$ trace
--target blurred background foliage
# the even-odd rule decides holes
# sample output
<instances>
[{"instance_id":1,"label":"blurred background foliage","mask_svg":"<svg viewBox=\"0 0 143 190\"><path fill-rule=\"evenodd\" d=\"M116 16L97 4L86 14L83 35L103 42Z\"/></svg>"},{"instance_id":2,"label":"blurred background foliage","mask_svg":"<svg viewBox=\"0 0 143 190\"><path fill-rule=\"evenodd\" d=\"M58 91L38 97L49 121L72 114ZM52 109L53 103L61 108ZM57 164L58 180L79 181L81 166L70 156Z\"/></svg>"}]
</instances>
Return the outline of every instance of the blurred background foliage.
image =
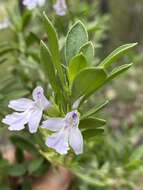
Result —
<instances>
[{"instance_id":1,"label":"blurred background foliage","mask_svg":"<svg viewBox=\"0 0 143 190\"><path fill-rule=\"evenodd\" d=\"M125 43L140 42L136 50L125 56L116 64L124 62L130 63L131 61L136 64L124 75L123 75L99 93L92 97L88 105L84 105L89 108L93 101L98 103L103 101L103 99L110 99L110 103L102 112L105 116L107 120L107 124L105 134L102 138L95 138L95 141L91 143L86 142L87 146L83 158L78 160L80 165L70 167L77 177L72 184L72 189L89 190L142 190L143 166L143 105L143 90L142 83L143 79L142 70L143 68L142 63L143 59L142 48L143 36L142 32L143 26L143 21L142 17L143 11L143 0L84 0L68 0L68 12L66 16L62 17L57 16L53 10L52 7L54 1L48 0L44 9L53 22L60 36L61 53L63 50L63 44L66 32L71 24L80 18L85 24L88 30L90 38L93 42L95 46L95 64L97 64L110 52L118 46ZM0 32L0 119L8 112L7 105L9 100L18 98L24 96L28 96L35 85L39 84L46 85L46 81L39 66L39 45L40 39L47 41L44 34L41 17L42 8L39 10L37 9L31 12L26 11L22 13L19 8L18 0L0 0L0 26L4 26L1 24L8 19L10 22L10 27L1 27ZM29 176L40 176L49 168L49 164L35 151L34 141L27 140L31 138L26 132L21 132L18 137L8 133L6 128L1 123L0 134L0 148L3 153L7 147L15 146L18 153L16 165L9 165L2 155L0 157L0 189L10 189L13 183L9 180L9 176L22 178L23 190L27 184L30 190L31 177L29 181ZM34 164L29 161L24 161L24 153L25 149L37 158ZM18 183L12 188L19 188ZM35 141L38 137L34 137Z\"/></svg>"}]
</instances>

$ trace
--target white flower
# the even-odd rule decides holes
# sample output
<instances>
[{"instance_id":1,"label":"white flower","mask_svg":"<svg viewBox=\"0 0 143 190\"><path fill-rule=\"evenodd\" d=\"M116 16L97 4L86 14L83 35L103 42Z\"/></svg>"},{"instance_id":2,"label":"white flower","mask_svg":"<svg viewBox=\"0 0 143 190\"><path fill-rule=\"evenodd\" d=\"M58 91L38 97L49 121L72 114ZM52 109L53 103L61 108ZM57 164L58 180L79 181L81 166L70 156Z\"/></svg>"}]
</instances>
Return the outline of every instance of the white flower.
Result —
<instances>
[{"instance_id":1,"label":"white flower","mask_svg":"<svg viewBox=\"0 0 143 190\"><path fill-rule=\"evenodd\" d=\"M33 91L32 96L33 94L33 100L25 98L23 98L15 100L10 101L8 107L14 109L12 110L18 111L6 116L2 121L4 123L8 125L9 125L9 127L8 129L12 131L19 131L25 128L25 124L28 124L29 129L30 133L35 133L37 130L42 117L43 111L51 106L51 104L43 94L44 92L42 87L36 87Z\"/></svg>"},{"instance_id":2,"label":"white flower","mask_svg":"<svg viewBox=\"0 0 143 190\"><path fill-rule=\"evenodd\" d=\"M40 6L40 7L44 5L45 4L45 0L23 0L23 5L27 7L27 9L31 10L34 9L38 6Z\"/></svg>"},{"instance_id":3,"label":"white flower","mask_svg":"<svg viewBox=\"0 0 143 190\"><path fill-rule=\"evenodd\" d=\"M64 16L66 14L67 10L67 6L65 0L57 0L57 1L54 5L53 7L57 15L62 16Z\"/></svg>"},{"instance_id":4,"label":"white flower","mask_svg":"<svg viewBox=\"0 0 143 190\"><path fill-rule=\"evenodd\" d=\"M45 128L55 132L54 134L48 137L46 141L46 145L51 148L55 149L58 153L63 154L67 154L67 153L69 149L69 145L71 146L74 151L76 155L83 153L83 138L81 133L78 127L79 123L79 118L78 113L77 111L73 111L66 114L65 118L51 118L43 122L42 127L43 128Z\"/></svg>"}]
</instances>

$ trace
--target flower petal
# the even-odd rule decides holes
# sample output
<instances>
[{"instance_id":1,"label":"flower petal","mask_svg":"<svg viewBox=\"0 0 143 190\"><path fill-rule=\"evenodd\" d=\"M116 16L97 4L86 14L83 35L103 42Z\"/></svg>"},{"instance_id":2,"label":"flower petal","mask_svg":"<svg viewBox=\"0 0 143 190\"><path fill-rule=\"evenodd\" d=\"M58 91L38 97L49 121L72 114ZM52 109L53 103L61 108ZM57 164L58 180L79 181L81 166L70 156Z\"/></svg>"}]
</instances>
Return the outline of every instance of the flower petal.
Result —
<instances>
[{"instance_id":1,"label":"flower petal","mask_svg":"<svg viewBox=\"0 0 143 190\"><path fill-rule=\"evenodd\" d=\"M19 113L15 112L15 113L8 115L2 120L2 122L8 125L9 125L11 126L7 129L12 130L18 131L23 129L25 124L27 123L27 119L25 111L24 113Z\"/></svg>"},{"instance_id":2,"label":"flower petal","mask_svg":"<svg viewBox=\"0 0 143 190\"><path fill-rule=\"evenodd\" d=\"M39 126L39 124L41 120L43 111L40 109L35 109L31 114L29 118L28 124L30 133L34 133L38 131L37 130Z\"/></svg>"},{"instance_id":3,"label":"flower petal","mask_svg":"<svg viewBox=\"0 0 143 190\"><path fill-rule=\"evenodd\" d=\"M64 16L65 15L67 10L67 6L65 0L57 0L57 1L54 5L53 7L57 15L62 16Z\"/></svg>"},{"instance_id":4,"label":"flower petal","mask_svg":"<svg viewBox=\"0 0 143 190\"><path fill-rule=\"evenodd\" d=\"M69 134L68 130L63 130L50 136L48 138L46 141L46 145L51 148L55 149L59 154L64 155L62 154L67 154L68 150L69 150L68 139Z\"/></svg>"},{"instance_id":5,"label":"flower petal","mask_svg":"<svg viewBox=\"0 0 143 190\"><path fill-rule=\"evenodd\" d=\"M37 87L33 90L32 96L33 94L33 98L37 104L37 105L43 109L46 109L51 106L51 104L48 100L44 95L44 91L42 87L39 86Z\"/></svg>"},{"instance_id":6,"label":"flower petal","mask_svg":"<svg viewBox=\"0 0 143 190\"><path fill-rule=\"evenodd\" d=\"M33 91L32 95L34 100L37 101L40 99L41 99L41 98L43 95L44 91L42 87L38 86L39 87L36 87Z\"/></svg>"},{"instance_id":7,"label":"flower petal","mask_svg":"<svg viewBox=\"0 0 143 190\"><path fill-rule=\"evenodd\" d=\"M79 129L77 128L79 127L73 127L70 129L69 142L70 146L72 147L76 155L77 153L77 155L83 153L83 138L81 133Z\"/></svg>"},{"instance_id":8,"label":"flower petal","mask_svg":"<svg viewBox=\"0 0 143 190\"><path fill-rule=\"evenodd\" d=\"M34 9L35 7L36 9L37 4L37 0L23 0L23 5L25 6L30 10Z\"/></svg>"},{"instance_id":9,"label":"flower petal","mask_svg":"<svg viewBox=\"0 0 143 190\"><path fill-rule=\"evenodd\" d=\"M24 125L16 124L14 125L10 125L8 128L8 130L13 131L19 131L24 129L26 127Z\"/></svg>"},{"instance_id":10,"label":"flower petal","mask_svg":"<svg viewBox=\"0 0 143 190\"><path fill-rule=\"evenodd\" d=\"M79 117L78 112L76 109L75 111L69 112L67 113L65 117L66 125L70 127L78 127L79 123Z\"/></svg>"},{"instance_id":11,"label":"flower petal","mask_svg":"<svg viewBox=\"0 0 143 190\"><path fill-rule=\"evenodd\" d=\"M23 98L19 99L10 101L8 107L13 109L17 111L25 111L28 107L32 106L33 102L32 100L26 98Z\"/></svg>"},{"instance_id":12,"label":"flower petal","mask_svg":"<svg viewBox=\"0 0 143 190\"><path fill-rule=\"evenodd\" d=\"M58 131L63 127L65 126L65 122L63 118L51 118L43 122L41 127L44 128L48 129L52 131Z\"/></svg>"}]
</instances>

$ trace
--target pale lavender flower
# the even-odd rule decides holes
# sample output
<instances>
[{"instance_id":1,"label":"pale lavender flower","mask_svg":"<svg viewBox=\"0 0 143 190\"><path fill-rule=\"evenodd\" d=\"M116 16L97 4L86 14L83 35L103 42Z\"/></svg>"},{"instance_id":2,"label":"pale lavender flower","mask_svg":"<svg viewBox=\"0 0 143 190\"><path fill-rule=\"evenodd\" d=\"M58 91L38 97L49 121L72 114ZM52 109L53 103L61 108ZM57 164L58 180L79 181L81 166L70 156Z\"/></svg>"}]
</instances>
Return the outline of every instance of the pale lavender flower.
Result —
<instances>
[{"instance_id":1,"label":"pale lavender flower","mask_svg":"<svg viewBox=\"0 0 143 190\"><path fill-rule=\"evenodd\" d=\"M40 7L44 5L45 4L45 0L23 0L23 5L27 7L27 9L31 10L34 9L38 6L40 6Z\"/></svg>"},{"instance_id":2,"label":"pale lavender flower","mask_svg":"<svg viewBox=\"0 0 143 190\"><path fill-rule=\"evenodd\" d=\"M64 16L66 14L67 10L67 6L65 0L57 0L57 1L54 5L53 7L57 15L62 16Z\"/></svg>"},{"instance_id":3,"label":"pale lavender flower","mask_svg":"<svg viewBox=\"0 0 143 190\"><path fill-rule=\"evenodd\" d=\"M47 120L43 122L42 127L50 130L54 132L56 132L55 133L47 138L46 143L47 146L56 150L58 153L63 154L67 154L70 145L74 151L76 155L83 153L83 138L81 133L78 127L79 123L79 116L77 111L73 111L66 114L65 118L50 118Z\"/></svg>"},{"instance_id":4,"label":"pale lavender flower","mask_svg":"<svg viewBox=\"0 0 143 190\"><path fill-rule=\"evenodd\" d=\"M33 100L27 98L23 98L15 100L10 101L8 107L14 109L12 110L18 111L6 116L2 121L4 123L8 125L9 125L9 127L8 129L12 131L19 131L25 128L25 124L28 124L29 129L30 133L35 133L37 130L42 117L43 111L51 106L51 104L44 95L44 91L42 87L39 86L34 89L32 94L33 98Z\"/></svg>"}]
</instances>

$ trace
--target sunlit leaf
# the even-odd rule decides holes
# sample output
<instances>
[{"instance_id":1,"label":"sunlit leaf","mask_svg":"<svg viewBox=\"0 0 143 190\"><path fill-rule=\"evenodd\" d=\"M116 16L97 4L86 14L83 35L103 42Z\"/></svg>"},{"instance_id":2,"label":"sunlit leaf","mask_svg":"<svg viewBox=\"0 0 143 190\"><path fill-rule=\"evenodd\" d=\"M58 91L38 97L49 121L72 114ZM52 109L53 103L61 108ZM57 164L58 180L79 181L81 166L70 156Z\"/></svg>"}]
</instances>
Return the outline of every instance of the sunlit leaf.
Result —
<instances>
[{"instance_id":1,"label":"sunlit leaf","mask_svg":"<svg viewBox=\"0 0 143 190\"><path fill-rule=\"evenodd\" d=\"M143 162L142 160L133 160L131 161L127 164L125 166L125 170L129 172L133 171L137 169L141 166L142 166Z\"/></svg>"},{"instance_id":2,"label":"sunlit leaf","mask_svg":"<svg viewBox=\"0 0 143 190\"><path fill-rule=\"evenodd\" d=\"M65 54L67 63L68 64L72 57L73 57L78 53L80 49L88 40L88 35L86 30L82 22L80 21L79 21L75 23L71 28L68 33L66 40Z\"/></svg>"}]
</instances>

